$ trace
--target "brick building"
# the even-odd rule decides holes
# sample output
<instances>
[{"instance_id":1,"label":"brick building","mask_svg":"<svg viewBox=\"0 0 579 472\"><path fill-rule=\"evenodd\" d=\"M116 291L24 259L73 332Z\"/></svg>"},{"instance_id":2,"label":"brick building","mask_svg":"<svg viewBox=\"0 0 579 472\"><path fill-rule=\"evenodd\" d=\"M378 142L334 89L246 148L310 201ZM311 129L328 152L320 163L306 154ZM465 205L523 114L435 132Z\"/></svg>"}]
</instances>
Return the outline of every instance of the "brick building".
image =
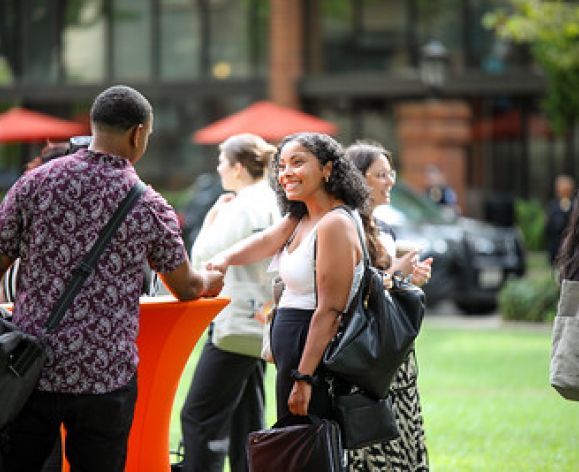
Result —
<instances>
[{"instance_id":1,"label":"brick building","mask_svg":"<svg viewBox=\"0 0 579 472\"><path fill-rule=\"evenodd\" d=\"M465 213L484 217L484 203L492 198L535 197L545 201L550 195L553 176L562 171L574 172L575 163L565 158L560 140L551 134L539 107L546 85L526 49L507 44L482 27L481 17L498 4L491 0L338 0L5 0L0 3L0 111L17 104L69 118L85 115L94 96L108 84L127 83L146 93L156 109L156 127L148 158L139 163L141 175L160 186L179 188L191 183L197 174L215 167L215 148L194 145L191 140L192 131L264 97L309 112L339 124L341 142L348 143L361 138L377 140L394 151L396 162L406 180L418 189L424 185L423 170L426 163L438 163L457 190ZM434 38L448 49L448 73L435 98L420 73L422 47ZM13 146L0 145L0 174L12 171L20 164Z\"/></svg>"}]
</instances>

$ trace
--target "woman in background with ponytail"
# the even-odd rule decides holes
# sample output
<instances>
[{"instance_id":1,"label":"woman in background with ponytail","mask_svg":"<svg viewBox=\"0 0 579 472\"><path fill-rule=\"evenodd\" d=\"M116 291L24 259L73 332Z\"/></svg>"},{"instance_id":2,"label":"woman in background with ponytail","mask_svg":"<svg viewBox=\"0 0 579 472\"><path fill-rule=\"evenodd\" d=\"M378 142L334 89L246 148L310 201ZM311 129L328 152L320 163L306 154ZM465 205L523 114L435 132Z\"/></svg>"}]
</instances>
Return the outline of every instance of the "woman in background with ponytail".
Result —
<instances>
[{"instance_id":1,"label":"woman in background with ponytail","mask_svg":"<svg viewBox=\"0 0 579 472\"><path fill-rule=\"evenodd\" d=\"M243 472L247 471L246 446L248 433L262 428L264 423L264 362L260 358L261 340L254 347L234 341L236 325L244 324L246 333L248 323L253 325L259 336L263 327L256 317L262 306L270 300L272 274L267 271L269 260L231 268L226 274L221 295L232 298L230 304L222 310L210 327L209 336L198 361L188 394L181 412L181 421L185 456L182 471L214 472L223 470L225 455L229 457L231 472ZM192 248L191 261L194 266L201 267L214 256L239 241L266 228L280 217L275 195L264 178L270 159L277 150L257 135L241 134L230 137L220 145L219 163L217 168L223 188L229 192L222 195L208 212Z\"/></svg>"}]
</instances>

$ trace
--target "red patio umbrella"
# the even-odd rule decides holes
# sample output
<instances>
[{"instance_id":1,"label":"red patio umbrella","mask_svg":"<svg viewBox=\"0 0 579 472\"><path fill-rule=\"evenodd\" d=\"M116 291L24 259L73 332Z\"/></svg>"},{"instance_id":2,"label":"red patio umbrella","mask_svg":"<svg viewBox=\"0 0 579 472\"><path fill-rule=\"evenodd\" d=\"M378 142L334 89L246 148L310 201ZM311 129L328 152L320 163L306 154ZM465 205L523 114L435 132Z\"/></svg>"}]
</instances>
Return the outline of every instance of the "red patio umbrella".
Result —
<instances>
[{"instance_id":1,"label":"red patio umbrella","mask_svg":"<svg viewBox=\"0 0 579 472\"><path fill-rule=\"evenodd\" d=\"M86 134L88 130L87 126L77 122L65 120L41 113L18 107L15 107L0 115L0 142L22 142L43 141L47 139L67 139L73 136Z\"/></svg>"},{"instance_id":2,"label":"red patio umbrella","mask_svg":"<svg viewBox=\"0 0 579 472\"><path fill-rule=\"evenodd\" d=\"M292 133L310 131L336 135L338 130L337 126L330 122L291 108L283 107L268 101L259 101L234 114L219 120L199 130L193 134L193 141L198 144L218 144L234 134L245 133L252 133L260 136L268 141L277 142L287 135Z\"/></svg>"}]
</instances>

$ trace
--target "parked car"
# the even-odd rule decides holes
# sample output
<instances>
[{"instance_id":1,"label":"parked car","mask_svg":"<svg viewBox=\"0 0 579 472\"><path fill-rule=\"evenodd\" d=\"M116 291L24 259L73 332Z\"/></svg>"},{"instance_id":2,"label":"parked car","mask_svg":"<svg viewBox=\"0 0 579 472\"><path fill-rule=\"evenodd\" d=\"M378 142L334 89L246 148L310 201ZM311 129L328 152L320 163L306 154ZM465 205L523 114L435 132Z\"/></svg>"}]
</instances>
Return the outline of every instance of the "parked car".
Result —
<instances>
[{"instance_id":1,"label":"parked car","mask_svg":"<svg viewBox=\"0 0 579 472\"><path fill-rule=\"evenodd\" d=\"M398 182L392 191L391 205L376 208L376 216L393 226L398 239L410 241L421 247L421 258L433 256L432 279L424 288L428 304L432 306L445 299L450 299L465 313L487 313L496 309L498 292L509 277L524 275L526 268L526 254L520 232L516 227L497 226L473 219L449 215L425 197L415 192L402 182ZM219 195L223 192L218 176L213 174L201 174L189 190L188 204L182 210L183 234L189 249L202 225L204 216Z\"/></svg>"},{"instance_id":2,"label":"parked car","mask_svg":"<svg viewBox=\"0 0 579 472\"><path fill-rule=\"evenodd\" d=\"M497 293L509 277L524 275L526 268L526 253L520 231L514 226L503 227L472 219L448 214L424 196L417 193L399 181L391 192L391 205L378 207L375 215L393 226L398 239L411 241L421 248L420 258L432 256L434 260L431 280L424 288L429 305L434 305L444 299L450 299L464 312L468 314L492 312L497 306Z\"/></svg>"}]
</instances>

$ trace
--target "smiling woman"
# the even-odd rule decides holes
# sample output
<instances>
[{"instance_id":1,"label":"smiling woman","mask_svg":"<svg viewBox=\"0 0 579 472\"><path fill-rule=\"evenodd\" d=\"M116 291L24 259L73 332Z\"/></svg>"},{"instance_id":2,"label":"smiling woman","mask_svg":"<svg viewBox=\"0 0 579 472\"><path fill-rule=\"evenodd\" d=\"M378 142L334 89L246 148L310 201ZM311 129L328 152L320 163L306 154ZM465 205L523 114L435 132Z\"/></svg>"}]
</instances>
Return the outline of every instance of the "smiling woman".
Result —
<instances>
[{"instance_id":1,"label":"smiling woman","mask_svg":"<svg viewBox=\"0 0 579 472\"><path fill-rule=\"evenodd\" d=\"M342 146L329 136L316 133L300 133L287 137L282 141L274 158L270 178L284 218L279 224L236 245L214 258L210 265L224 270L230 265L243 265L277 253L279 273L286 285L272 326L271 347L277 370L276 387L277 413L279 418L290 412L295 415L314 414L323 418L331 418L332 412L328 380L329 376L320 363L324 350L336 332L340 314L344 312L356 292L363 268L360 244L355 223L339 207L347 205L361 213L367 213L368 192L362 177L345 157ZM363 224L357 215L357 225Z\"/></svg>"}]
</instances>

